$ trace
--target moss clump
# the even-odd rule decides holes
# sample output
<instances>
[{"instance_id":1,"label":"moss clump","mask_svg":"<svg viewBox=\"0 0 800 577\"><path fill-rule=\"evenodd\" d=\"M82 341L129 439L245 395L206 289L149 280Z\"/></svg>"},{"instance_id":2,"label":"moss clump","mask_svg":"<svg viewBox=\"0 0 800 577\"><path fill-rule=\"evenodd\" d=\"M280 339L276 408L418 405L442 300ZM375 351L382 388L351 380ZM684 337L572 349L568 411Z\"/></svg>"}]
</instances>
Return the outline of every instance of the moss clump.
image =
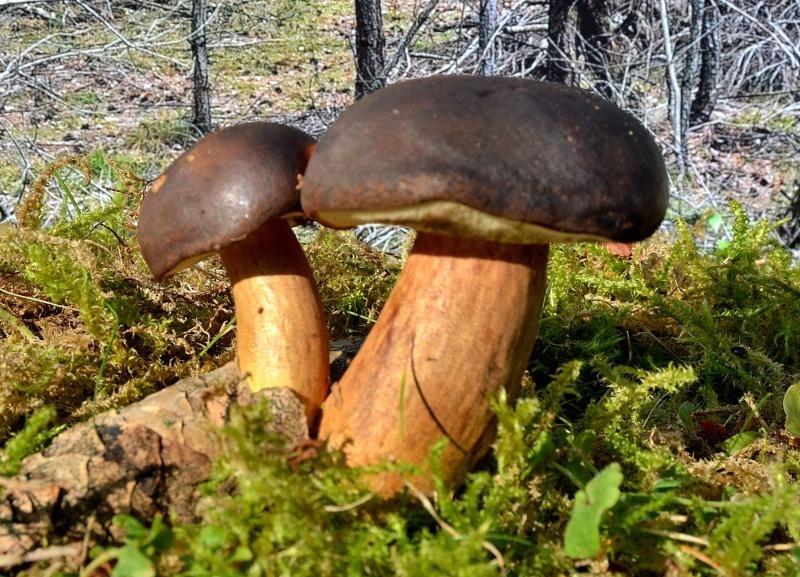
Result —
<instances>
[{"instance_id":1,"label":"moss clump","mask_svg":"<svg viewBox=\"0 0 800 577\"><path fill-rule=\"evenodd\" d=\"M169 291L155 285L142 261L133 234L132 213L142 193L143 183L123 168L98 156L63 158L47 169L39 178L17 211L19 226L0 226L0 332L0 441L21 425L23 417L45 404L56 407L60 424L86 417L99 410L126 403L201 368L195 353L205 345L222 311L231 309L225 290L201 274L187 275ZM101 205L78 195L79 187L97 178L98 185L116 186L110 202ZM205 359L203 369L220 365L226 358L225 352ZM45 199L55 197L61 199L55 210L46 206Z\"/></svg>"},{"instance_id":2,"label":"moss clump","mask_svg":"<svg viewBox=\"0 0 800 577\"><path fill-rule=\"evenodd\" d=\"M55 416L55 410L51 407L43 407L32 414L26 423L25 427L7 442L0 453L0 476L10 476L17 473L24 457L41 448L44 442L51 437L53 431L50 427Z\"/></svg>"},{"instance_id":3,"label":"moss clump","mask_svg":"<svg viewBox=\"0 0 800 577\"><path fill-rule=\"evenodd\" d=\"M323 305L326 311L329 330L333 339L356 335L364 335L375 321L396 280L402 263L357 241L351 233L326 230L321 230L313 242L305 246L309 261L317 279Z\"/></svg>"},{"instance_id":4,"label":"moss clump","mask_svg":"<svg viewBox=\"0 0 800 577\"><path fill-rule=\"evenodd\" d=\"M712 253L699 251L693 237L703 234L702 223L692 229L679 222L673 243L657 240L636 247L632 260L619 259L600 246L564 247L553 251L550 288L533 369L537 382L546 383L547 375L562 363L575 357L587 360L575 410L577 416L586 409L586 401L608 392L609 368L621 364L637 370L680 364L691 366L696 378L694 384L653 408L650 424L667 415L676 416L682 403L691 408L689 449L702 456L714 451L719 443L705 434L700 426L719 424L723 438L738 433L746 421L756 428L763 420L782 424L781 397L800 369L800 275L800 270L772 238L773 226L764 222L750 224L741 207L733 204L731 213L733 236L731 242ZM750 405L742 401L748 394L753 401Z\"/></svg>"}]
</instances>

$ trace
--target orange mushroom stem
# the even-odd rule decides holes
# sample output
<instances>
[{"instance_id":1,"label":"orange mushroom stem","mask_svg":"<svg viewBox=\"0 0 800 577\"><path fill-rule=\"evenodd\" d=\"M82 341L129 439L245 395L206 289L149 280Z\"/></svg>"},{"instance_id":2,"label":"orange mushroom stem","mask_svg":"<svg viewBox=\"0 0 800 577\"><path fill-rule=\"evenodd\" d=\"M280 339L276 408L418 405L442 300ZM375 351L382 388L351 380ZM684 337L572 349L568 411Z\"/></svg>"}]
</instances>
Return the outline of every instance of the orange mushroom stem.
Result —
<instances>
[{"instance_id":1,"label":"orange mushroom stem","mask_svg":"<svg viewBox=\"0 0 800 577\"><path fill-rule=\"evenodd\" d=\"M328 339L323 310L312 272L301 248L287 222L282 219L274 219L244 239L219 251L230 280L237 318L237 354L239 367L254 392L270 387L285 387L291 389L303 400L309 422L313 420L327 392L325 386L328 370Z\"/></svg>"},{"instance_id":2,"label":"orange mushroom stem","mask_svg":"<svg viewBox=\"0 0 800 577\"><path fill-rule=\"evenodd\" d=\"M504 388L512 399L517 393L536 336L543 298L548 245L507 244L449 237L421 232L393 291L358 355L325 403L319 437L344 450L350 465L372 465L383 460L411 463L423 467L423 474L412 481L424 492L432 489L428 459L431 446L440 438L449 441L440 460L440 471L446 482L451 483L488 450L494 427L494 416L488 404ZM403 489L403 478L394 472L372 476L369 484L382 495L391 495Z\"/></svg>"}]
</instances>

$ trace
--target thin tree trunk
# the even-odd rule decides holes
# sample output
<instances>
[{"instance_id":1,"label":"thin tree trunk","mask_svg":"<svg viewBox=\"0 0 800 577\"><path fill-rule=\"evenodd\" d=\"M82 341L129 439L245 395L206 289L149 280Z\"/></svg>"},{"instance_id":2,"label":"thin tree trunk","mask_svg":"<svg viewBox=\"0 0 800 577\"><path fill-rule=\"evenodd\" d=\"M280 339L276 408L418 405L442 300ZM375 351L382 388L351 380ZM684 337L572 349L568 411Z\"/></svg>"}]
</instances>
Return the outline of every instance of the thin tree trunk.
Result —
<instances>
[{"instance_id":1,"label":"thin tree trunk","mask_svg":"<svg viewBox=\"0 0 800 577\"><path fill-rule=\"evenodd\" d=\"M555 82L566 83L570 75L570 68L567 57L566 27L571 0L550 0L548 11L548 26L547 37L548 41L546 70L545 75L548 80Z\"/></svg>"},{"instance_id":2,"label":"thin tree trunk","mask_svg":"<svg viewBox=\"0 0 800 577\"><path fill-rule=\"evenodd\" d=\"M788 193L783 193L784 197L790 202L782 216L786 221L779 229L779 235L785 246L791 249L800 249L800 180L796 180L794 184L794 191L791 197Z\"/></svg>"},{"instance_id":3,"label":"thin tree trunk","mask_svg":"<svg viewBox=\"0 0 800 577\"><path fill-rule=\"evenodd\" d=\"M602 95L609 99L613 98L613 93L611 84L613 79L611 74L609 58L609 49L611 34L611 21L610 6L608 0L582 0L577 3L578 30L580 34L582 50L585 56L587 65L597 80L596 87Z\"/></svg>"},{"instance_id":4,"label":"thin tree trunk","mask_svg":"<svg viewBox=\"0 0 800 577\"><path fill-rule=\"evenodd\" d=\"M669 103L669 114L672 126L674 148L681 177L685 176L685 163L683 155L683 144L681 138L681 92L680 85L675 68L674 56L669 21L669 15L666 0L660 0L661 23L664 40L664 47L667 69L667 80Z\"/></svg>"},{"instance_id":5,"label":"thin tree trunk","mask_svg":"<svg viewBox=\"0 0 800 577\"><path fill-rule=\"evenodd\" d=\"M193 123L202 134L211 131L211 109L209 75L209 62L207 49L205 28L206 20L206 0L192 0L192 13L190 42L193 59L193 93L194 97L193 114Z\"/></svg>"},{"instance_id":6,"label":"thin tree trunk","mask_svg":"<svg viewBox=\"0 0 800 577\"><path fill-rule=\"evenodd\" d=\"M691 107L691 121L696 124L708 121L716 104L718 93L718 83L720 64L721 41L719 24L720 12L715 0L707 0L703 13L702 30L702 37L700 45L701 59L699 83L695 97Z\"/></svg>"},{"instance_id":7,"label":"thin tree trunk","mask_svg":"<svg viewBox=\"0 0 800 577\"><path fill-rule=\"evenodd\" d=\"M699 75L700 59L700 44L702 32L702 18L705 0L690 0L690 31L688 48L686 54L681 84L680 140L682 148L682 154L684 158L688 158L687 136L690 125L690 113L694 89Z\"/></svg>"},{"instance_id":8,"label":"thin tree trunk","mask_svg":"<svg viewBox=\"0 0 800 577\"><path fill-rule=\"evenodd\" d=\"M495 52L492 40L494 34L497 26L497 5L496 0L481 0L479 18L479 51L480 57L478 70L481 75L489 76L494 73L495 61Z\"/></svg>"},{"instance_id":9,"label":"thin tree trunk","mask_svg":"<svg viewBox=\"0 0 800 577\"><path fill-rule=\"evenodd\" d=\"M382 74L385 63L385 41L380 0L355 0L356 28L356 75L355 98L359 99L369 93L385 85L386 80Z\"/></svg>"}]
</instances>

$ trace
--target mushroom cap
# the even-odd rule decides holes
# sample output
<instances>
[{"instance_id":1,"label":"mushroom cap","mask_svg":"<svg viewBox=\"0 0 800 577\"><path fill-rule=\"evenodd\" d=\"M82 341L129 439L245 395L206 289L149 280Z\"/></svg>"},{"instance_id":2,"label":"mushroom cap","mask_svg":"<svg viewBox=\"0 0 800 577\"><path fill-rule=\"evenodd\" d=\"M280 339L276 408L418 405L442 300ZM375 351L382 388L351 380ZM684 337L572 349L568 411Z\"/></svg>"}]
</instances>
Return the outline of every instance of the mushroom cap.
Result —
<instances>
[{"instance_id":1,"label":"mushroom cap","mask_svg":"<svg viewBox=\"0 0 800 577\"><path fill-rule=\"evenodd\" d=\"M335 121L317 145L303 180L302 203L307 214L326 225L341 229L367 222L401 224L432 232L471 236L507 242L530 243L586 239L628 242L644 239L656 230L664 216L668 200L668 182L664 162L653 138L634 117L598 96L563 85L525 79L469 76L440 76L402 82L374 92L353 105Z\"/></svg>"},{"instance_id":2,"label":"mushroom cap","mask_svg":"<svg viewBox=\"0 0 800 577\"><path fill-rule=\"evenodd\" d=\"M316 140L299 129L273 123L255 122L225 128L208 135L179 157L156 181L141 205L138 222L138 235L141 251L155 278L160 280L243 238L269 220L300 212L298 182Z\"/></svg>"}]
</instances>

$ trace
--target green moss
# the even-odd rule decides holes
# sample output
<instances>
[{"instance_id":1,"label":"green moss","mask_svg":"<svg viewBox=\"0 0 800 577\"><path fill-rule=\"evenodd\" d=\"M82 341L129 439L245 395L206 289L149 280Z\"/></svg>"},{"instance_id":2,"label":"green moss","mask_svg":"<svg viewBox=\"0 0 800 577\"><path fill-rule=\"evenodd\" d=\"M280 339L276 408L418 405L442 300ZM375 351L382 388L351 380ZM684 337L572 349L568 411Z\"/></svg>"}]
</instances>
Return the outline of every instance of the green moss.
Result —
<instances>
[{"instance_id":1,"label":"green moss","mask_svg":"<svg viewBox=\"0 0 800 577\"><path fill-rule=\"evenodd\" d=\"M212 290L206 300L186 299L183 293L208 291L211 284L204 275L185 275L177 289L166 293L152 281L139 255L130 220L132 211L141 194L142 182L123 167L99 154L83 158L66 158L52 165L41 175L17 210L20 227L0 226L0 271L3 277L0 295L0 329L6 337L0 340L0 441L6 439L38 405L55 404L60 422L68 422L136 398L195 371L199 365L195 354L202 348L221 313L230 309L228 294ZM103 205L77 205L75 198L76 181L105 179L118 190L110 203ZM205 367L216 367L229 357L230 342L202 360ZM60 214L49 214L43 200L49 195L62 195Z\"/></svg>"},{"instance_id":2,"label":"green moss","mask_svg":"<svg viewBox=\"0 0 800 577\"><path fill-rule=\"evenodd\" d=\"M101 97L95 92L87 90L70 93L66 101L73 106L85 108L90 108L94 107L101 102Z\"/></svg>"},{"instance_id":3,"label":"green moss","mask_svg":"<svg viewBox=\"0 0 800 577\"><path fill-rule=\"evenodd\" d=\"M313 242L305 246L308 257L317 279L323 304L326 311L330 334L334 339L352 335L365 334L376 320L380 311L394 284L401 265L399 261L372 249L356 240L351 233L324 230L320 232Z\"/></svg>"},{"instance_id":4,"label":"green moss","mask_svg":"<svg viewBox=\"0 0 800 577\"><path fill-rule=\"evenodd\" d=\"M48 427L55 418L55 410L51 407L44 407L34 412L27 421L24 428L8 441L0 452L0 476L10 476L18 472L22 459L40 449L46 437L43 433L48 430Z\"/></svg>"},{"instance_id":5,"label":"green moss","mask_svg":"<svg viewBox=\"0 0 800 577\"><path fill-rule=\"evenodd\" d=\"M173 155L172 149L176 147L180 149L188 148L198 136L187 120L179 112L172 111L168 112L159 112L141 120L134 130L125 135L126 144L131 147L142 152L151 154L158 153L167 153Z\"/></svg>"},{"instance_id":6,"label":"green moss","mask_svg":"<svg viewBox=\"0 0 800 577\"><path fill-rule=\"evenodd\" d=\"M728 216L733 239L712 253L696 248L704 226L677 225L676 237L636 245L631 259L619 258L598 245L554 247L540 337L519 397L512 405L502 394L492 402L499 428L493 452L455 492L438 482L435 497L410 492L391 504L370 497L360 482L362 472L346 468L341 454L326 452L293 470L265 432L269 414L264 406L238 411L224 437L226 448L205 491L204 506L198 523L156 528L170 535L156 548L148 541L129 558L144 559L164 575L466 575L555 576L575 574L657 576L670 567L684 575L795 575L800 528L798 451L782 431L781 394L800 374L800 270L772 239L770 224L749 222L741 208L733 205ZM47 171L20 208L21 227L0 230L0 308L0 396L3 439L23 430L3 449L8 472L59 425L132 400L185 375L204 371L232 357L233 332L225 332L233 313L220 263L213 258L159 286L153 284L136 248L131 219L142 184L106 156L63 161ZM368 249L344 232L323 231L304 246L316 275L333 338L366 335L396 280L402 262ZM565 554L564 535L577 492L610 463L618 463L623 476L619 501L599 518L600 550L595 559L575 562ZM85 179L109 178L121 192L108 205L74 207L68 199L71 184ZM44 194L63 195L68 210L48 216ZM56 421L30 417L38 407L57 405ZM725 441L738 434L743 441L738 452L728 451ZM442 445L435 446L430 457L434 469ZM126 547L140 547L134 535Z\"/></svg>"}]
</instances>

